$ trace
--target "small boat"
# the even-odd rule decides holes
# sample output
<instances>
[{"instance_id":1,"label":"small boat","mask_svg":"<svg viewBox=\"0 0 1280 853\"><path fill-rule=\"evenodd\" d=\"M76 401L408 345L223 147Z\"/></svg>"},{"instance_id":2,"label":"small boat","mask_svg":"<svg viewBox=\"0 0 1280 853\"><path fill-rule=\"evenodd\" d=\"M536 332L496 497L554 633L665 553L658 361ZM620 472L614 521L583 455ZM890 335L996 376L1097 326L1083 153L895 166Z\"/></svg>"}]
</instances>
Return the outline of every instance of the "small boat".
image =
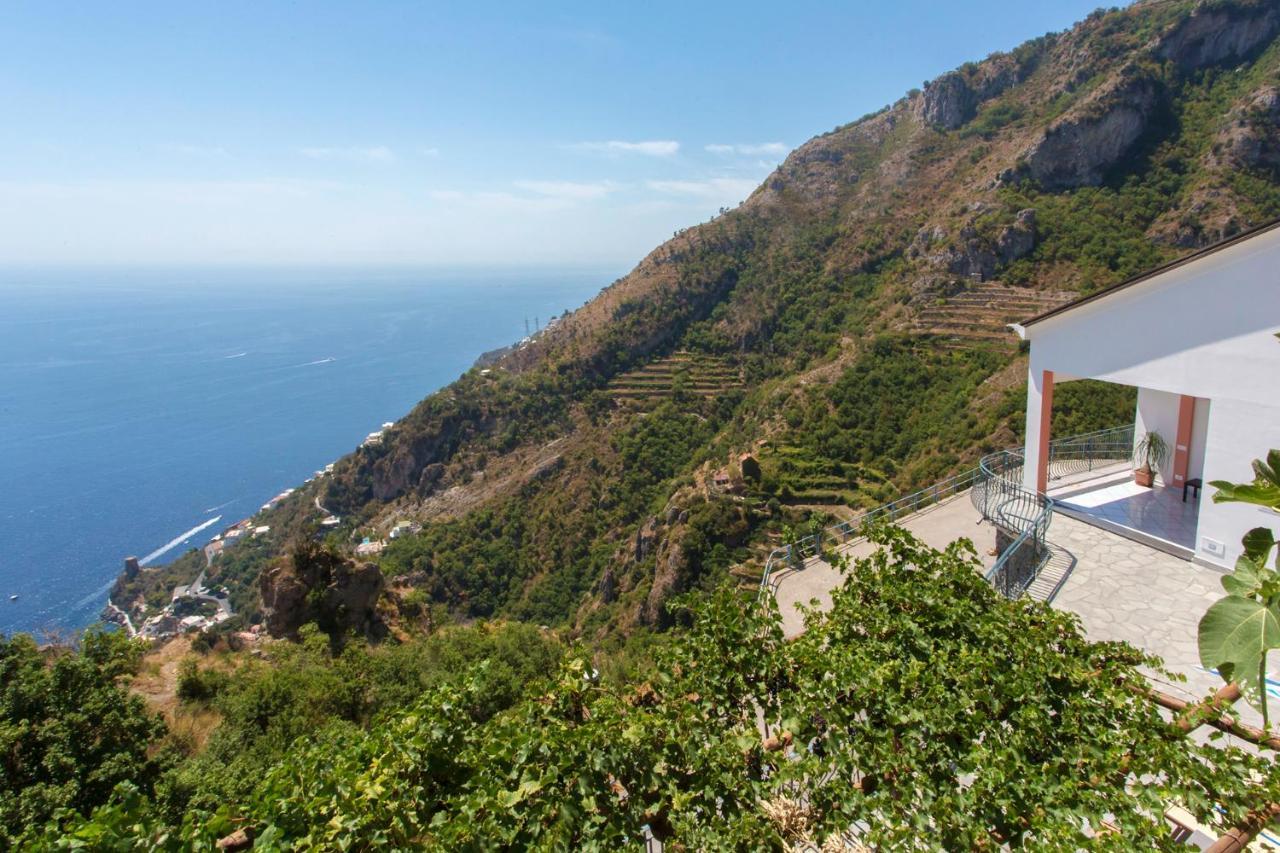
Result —
<instances>
[{"instance_id":1,"label":"small boat","mask_svg":"<svg viewBox=\"0 0 1280 853\"><path fill-rule=\"evenodd\" d=\"M16 601L20 598L18 594L13 594L9 596L9 599L12 603L12 601Z\"/></svg>"}]
</instances>

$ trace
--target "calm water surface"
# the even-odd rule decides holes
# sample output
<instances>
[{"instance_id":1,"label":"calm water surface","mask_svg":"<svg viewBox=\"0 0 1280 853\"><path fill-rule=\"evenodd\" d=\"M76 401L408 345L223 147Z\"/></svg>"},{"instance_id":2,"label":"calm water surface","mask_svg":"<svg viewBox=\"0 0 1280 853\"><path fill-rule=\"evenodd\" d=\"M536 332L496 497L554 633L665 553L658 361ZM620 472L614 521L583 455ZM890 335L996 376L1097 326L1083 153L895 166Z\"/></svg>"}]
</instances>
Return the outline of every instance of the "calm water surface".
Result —
<instances>
[{"instance_id":1,"label":"calm water surface","mask_svg":"<svg viewBox=\"0 0 1280 853\"><path fill-rule=\"evenodd\" d=\"M95 620L124 555L146 556L173 542L175 548L155 558L162 563L254 511L270 497L355 448L367 433L405 414L417 401L465 371L479 353L522 338L525 326L579 306L613 278L617 271L274 272L0 273L0 632L77 629ZM183 534L219 516L221 520L184 540Z\"/></svg>"}]
</instances>

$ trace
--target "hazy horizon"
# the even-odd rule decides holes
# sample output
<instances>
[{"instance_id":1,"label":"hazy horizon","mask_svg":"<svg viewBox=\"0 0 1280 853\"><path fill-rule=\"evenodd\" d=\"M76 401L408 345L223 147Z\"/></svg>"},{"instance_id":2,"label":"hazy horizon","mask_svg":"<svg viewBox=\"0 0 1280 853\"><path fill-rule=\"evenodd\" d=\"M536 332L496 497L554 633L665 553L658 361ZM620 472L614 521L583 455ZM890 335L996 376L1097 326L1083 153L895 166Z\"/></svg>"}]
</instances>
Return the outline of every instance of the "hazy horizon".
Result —
<instances>
[{"instance_id":1,"label":"hazy horizon","mask_svg":"<svg viewBox=\"0 0 1280 853\"><path fill-rule=\"evenodd\" d=\"M758 3L630 7L377 4L369 6L226 3L208 7L142 3L125 6L19 5L6 10L7 50L0 58L0 104L12 119L0 132L0 267L275 266L630 267L679 228L694 225L743 200L797 144L892 102L911 88L968 60L1071 25L1093 9L1094 2L986 0L951 7L907 0L896 4L778 7Z\"/></svg>"}]
</instances>

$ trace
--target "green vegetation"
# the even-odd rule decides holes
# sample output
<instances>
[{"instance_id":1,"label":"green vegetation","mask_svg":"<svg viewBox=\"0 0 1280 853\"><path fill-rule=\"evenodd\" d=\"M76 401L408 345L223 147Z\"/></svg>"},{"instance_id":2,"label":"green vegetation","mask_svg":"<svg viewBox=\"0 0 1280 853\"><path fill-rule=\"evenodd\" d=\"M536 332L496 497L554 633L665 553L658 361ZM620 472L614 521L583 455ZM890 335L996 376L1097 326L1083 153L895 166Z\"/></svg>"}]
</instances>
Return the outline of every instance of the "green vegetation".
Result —
<instances>
[{"instance_id":1,"label":"green vegetation","mask_svg":"<svg viewBox=\"0 0 1280 853\"><path fill-rule=\"evenodd\" d=\"M1131 423L1136 413L1137 387L1091 380L1077 380L1057 384L1054 389L1051 435L1056 438L1077 435ZM1024 424L1018 426L1018 436L1023 434Z\"/></svg>"},{"instance_id":2,"label":"green vegetation","mask_svg":"<svg viewBox=\"0 0 1280 853\"><path fill-rule=\"evenodd\" d=\"M527 625L507 623L448 629L401 644L374 648L354 641L335 654L327 637L313 627L303 629L301 642L272 645L266 663L222 655L184 660L177 683L181 718L212 714L218 723L202 749L182 727L169 734L163 721L125 688L137 669L143 646L116 633L87 632L79 648L42 652L24 635L0 643L0 847L32 847L43 831L46 844L57 840L66 821L75 824L101 806L104 823L128 817L128 825L82 827L77 838L99 850L113 847L102 838L126 839L142 831L129 809L145 809L147 826L179 826L190 811L207 817L227 803L246 802L279 764L303 745L358 740L369 726L417 704L423 696L466 687L469 692L456 711L470 720L483 721L515 704L559 664L564 648L554 635Z\"/></svg>"},{"instance_id":3,"label":"green vegetation","mask_svg":"<svg viewBox=\"0 0 1280 853\"><path fill-rule=\"evenodd\" d=\"M1125 645L1086 643L1073 617L1029 602L1007 603L986 588L965 545L934 553L900 533L880 533L887 551L861 563L802 638L783 643L776 613L759 613L731 585L754 579L770 545L972 467L981 454L1017 444L1023 429L1026 357L1000 327L1016 307L1091 292L1280 212L1276 173L1224 167L1218 158L1227 116L1280 76L1280 45L1224 66L1182 72L1148 47L1193 7L1188 1L1098 12L1076 30L1031 42L1011 54L1020 76L954 133L923 125L906 101L824 135L795 153L745 205L678 234L596 302L529 346L427 398L385 436L259 518L271 534L241 540L214 561L208 582L228 588L239 618L219 631L259 620L259 572L304 542L344 560L360 535L408 517L423 525L382 552L391 635L379 647L346 637L319 611L294 643L268 643L259 657L222 651L233 638L201 637L193 648L213 651L180 666L170 732L127 699L106 734L60 693L59 666L78 674L89 708L118 698L136 652L120 640L87 639L84 650L44 656L17 639L6 645L5 696L24 696L0 731L5 781L0 842L170 849L201 846L242 827L261 849L397 846L454 849L638 847L642 825L676 849L769 848L825 839L858 824L875 848L1171 849L1161 812L1174 801L1204 820L1232 821L1280 793L1274 767L1258 757L1194 744L1165 722L1140 692L1153 661ZM1140 141L1094 185L1052 192L1019 177L1018 158L1054 120L1106 109L1105 88L1136 73L1154 92ZM1204 661L1246 682L1276 643L1271 542L1254 533L1203 638ZM1052 430L1059 437L1133 422L1134 389L1076 380L1057 387ZM170 579L195 577L201 555L192 551L167 568L120 584L121 597L167 600ZM727 488L707 481L750 451L760 473ZM1235 626L1261 614L1260 647L1229 641ZM316 499L343 519L337 530L320 529ZM993 66L971 65L961 72L975 86ZM69 730L103 750L76 754ZM952 325L921 323L925 305ZM1116 834L1084 835L1108 820Z\"/></svg>"},{"instance_id":4,"label":"green vegetation","mask_svg":"<svg viewBox=\"0 0 1280 853\"><path fill-rule=\"evenodd\" d=\"M730 588L687 602L690 628L663 647L644 682L618 683L603 679L580 649L564 656L527 629L508 627L487 635L468 628L435 640L436 657L424 666L416 646L326 659L328 643L305 641L270 671L238 676L217 700L227 714L208 753L178 773L195 782L184 799L151 798L126 785L92 815L65 813L43 828L46 841L66 844L141 836L141 847L156 850L203 844L242 826L262 849L377 847L453 849L614 849L639 843L641 827L683 849L779 849L804 840L817 843L857 826L872 847L1076 849L1097 846L1088 833L1110 823L1115 844L1126 849L1176 849L1161 814L1174 801L1205 822L1238 822L1247 810L1280 797L1280 779L1269 761L1232 747L1201 746L1164 719L1144 695L1141 668L1160 665L1123 644L1086 642L1074 617L1041 604L1003 600L982 580L973 548L964 542L934 552L899 530L874 534L883 549L849 571L829 613L813 613L801 639L784 641L777 611L749 606ZM219 786L212 762L231 752L241 761Z\"/></svg>"},{"instance_id":5,"label":"green vegetation","mask_svg":"<svg viewBox=\"0 0 1280 853\"><path fill-rule=\"evenodd\" d=\"M128 693L122 681L136 671L143 647L114 632L86 631L77 649L40 650L29 636L0 637L0 847L12 850L32 841L45 825L70 813L85 814L109 801L118 785L126 784L149 795L172 758L164 749L164 723L147 711L141 699Z\"/></svg>"},{"instance_id":6,"label":"green vegetation","mask_svg":"<svg viewBox=\"0 0 1280 853\"><path fill-rule=\"evenodd\" d=\"M785 414L795 442L839 459L891 471L898 460L919 459L912 478L916 482L937 478L957 465L957 451L991 434L999 409L980 415L969 408L977 387L1001 364L998 355L988 351L936 351L915 348L911 339L881 337L874 342L867 353L828 388L809 394L802 409L794 407Z\"/></svg>"},{"instance_id":7,"label":"green vegetation","mask_svg":"<svg viewBox=\"0 0 1280 853\"><path fill-rule=\"evenodd\" d=\"M1272 530L1258 526L1242 537L1243 553L1238 559L1232 573L1221 578L1228 595L1211 606L1199 623L1199 647L1202 664L1208 669L1216 669L1227 683L1236 682L1250 702L1262 712L1264 728L1269 728L1269 711L1267 699L1267 656L1270 651L1280 648L1280 572L1268 565L1278 543ZM1214 502L1244 502L1280 511L1280 450L1272 449L1265 460L1254 460L1255 480L1249 484L1235 484L1225 481L1213 481L1210 485L1215 488Z\"/></svg>"},{"instance_id":8,"label":"green vegetation","mask_svg":"<svg viewBox=\"0 0 1280 853\"><path fill-rule=\"evenodd\" d=\"M1135 446L1135 459L1141 461L1140 469L1149 472L1153 472L1159 469L1169 457L1171 449L1166 441L1158 431L1150 431L1141 437Z\"/></svg>"},{"instance_id":9,"label":"green vegetation","mask_svg":"<svg viewBox=\"0 0 1280 853\"><path fill-rule=\"evenodd\" d=\"M1020 357L999 301L1058 302L1070 292L1088 293L1171 260L1183 251L1280 212L1280 191L1273 171L1222 167L1223 132L1260 89L1280 79L1280 46L1273 44L1241 60L1188 71L1152 52L1151 45L1193 9L1190 2L1101 11L1070 32L1047 36L959 72L972 88L1008 72L1017 80L976 106L974 118L951 133L920 125L915 102L902 102L816 139L784 164L746 204L678 234L591 306L483 375L476 369L422 402L377 445L361 449L265 518L272 536L238 544L216 560L210 582L227 585L244 622L257 620L257 574L299 538L324 537L333 548L352 549L358 534L399 515L423 523L420 534L396 540L379 561L398 586L415 588L414 614L517 618L602 634L654 625L663 608L649 593L697 587L763 548L766 538L817 513L876 505L971 467L981 454L1015 444L1023 429ZM1054 191L1020 178L1018 158L1053 121L1106 110L1116 83L1138 80L1151 99L1135 108L1144 124L1139 141L1103 171L1101 184ZM758 453L764 476L749 486L739 515L746 532L690 536L678 519L699 501L734 503L724 495L700 496L701 479L749 450ZM1075 381L1060 386L1053 429L1059 437L1127 422L1134 415L1131 389ZM635 540L656 519L655 540L699 557L660 566ZM920 322L926 306L964 306L943 328ZM338 531L319 531L313 498L344 519ZM554 440L556 457L534 473L529 468ZM1013 284L1039 297L1017 297Z\"/></svg>"}]
</instances>

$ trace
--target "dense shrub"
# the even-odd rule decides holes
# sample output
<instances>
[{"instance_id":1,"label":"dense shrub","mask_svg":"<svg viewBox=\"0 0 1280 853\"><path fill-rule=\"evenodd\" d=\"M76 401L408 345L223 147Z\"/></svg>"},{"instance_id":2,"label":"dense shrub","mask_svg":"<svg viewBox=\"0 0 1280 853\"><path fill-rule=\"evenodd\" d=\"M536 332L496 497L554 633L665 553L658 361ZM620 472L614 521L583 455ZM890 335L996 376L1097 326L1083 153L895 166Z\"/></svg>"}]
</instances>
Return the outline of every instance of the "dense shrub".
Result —
<instances>
[{"instance_id":1,"label":"dense shrub","mask_svg":"<svg viewBox=\"0 0 1280 853\"><path fill-rule=\"evenodd\" d=\"M136 671L143 648L120 634L93 630L84 634L77 648L40 650L28 635L0 638L0 847L17 848L54 815L69 810L84 815L108 801L117 784L129 782L145 794L151 792L167 758L151 753L165 732L162 721L146 709L141 699L128 693L120 681Z\"/></svg>"}]
</instances>

